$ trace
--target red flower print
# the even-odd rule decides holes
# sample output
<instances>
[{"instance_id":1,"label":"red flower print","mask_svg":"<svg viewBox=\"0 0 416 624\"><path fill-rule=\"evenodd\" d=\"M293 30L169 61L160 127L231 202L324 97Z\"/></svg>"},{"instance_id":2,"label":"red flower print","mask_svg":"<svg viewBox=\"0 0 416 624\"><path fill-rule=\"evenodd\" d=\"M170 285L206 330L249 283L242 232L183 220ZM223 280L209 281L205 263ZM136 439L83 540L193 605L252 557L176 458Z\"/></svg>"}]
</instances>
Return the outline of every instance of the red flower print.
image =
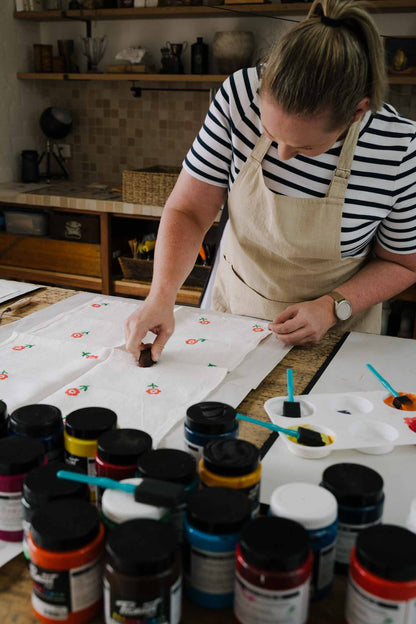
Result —
<instances>
[{"instance_id":1,"label":"red flower print","mask_svg":"<svg viewBox=\"0 0 416 624\"><path fill-rule=\"evenodd\" d=\"M95 303L96 304L91 304L91 307L96 308L100 308L101 306L101 304Z\"/></svg>"},{"instance_id":2,"label":"red flower print","mask_svg":"<svg viewBox=\"0 0 416 624\"><path fill-rule=\"evenodd\" d=\"M148 393L150 395L157 395L162 392L161 391L158 387L157 385L152 383L147 388L146 393Z\"/></svg>"},{"instance_id":3,"label":"red flower print","mask_svg":"<svg viewBox=\"0 0 416 624\"><path fill-rule=\"evenodd\" d=\"M75 396L79 394L81 392L76 388L70 388L65 391L65 393L69 396Z\"/></svg>"},{"instance_id":4,"label":"red flower print","mask_svg":"<svg viewBox=\"0 0 416 624\"><path fill-rule=\"evenodd\" d=\"M254 325L252 329L252 331L257 332L262 332L264 331L264 327L263 329L262 327L258 325Z\"/></svg>"},{"instance_id":5,"label":"red flower print","mask_svg":"<svg viewBox=\"0 0 416 624\"><path fill-rule=\"evenodd\" d=\"M81 332L75 332L71 334L71 337L75 338L79 338L85 335L88 335L89 333L89 331L85 331Z\"/></svg>"},{"instance_id":6,"label":"red flower print","mask_svg":"<svg viewBox=\"0 0 416 624\"><path fill-rule=\"evenodd\" d=\"M8 378L8 374L7 371L3 370L0 374L0 380L3 380Z\"/></svg>"},{"instance_id":7,"label":"red flower print","mask_svg":"<svg viewBox=\"0 0 416 624\"><path fill-rule=\"evenodd\" d=\"M87 359L98 359L98 356L90 353L88 352L82 352L82 357L85 357Z\"/></svg>"},{"instance_id":8,"label":"red flower print","mask_svg":"<svg viewBox=\"0 0 416 624\"><path fill-rule=\"evenodd\" d=\"M24 346L15 346L11 348L13 349L11 350L20 351L24 349Z\"/></svg>"},{"instance_id":9,"label":"red flower print","mask_svg":"<svg viewBox=\"0 0 416 624\"><path fill-rule=\"evenodd\" d=\"M203 317L202 316L199 320L199 323L202 325L206 325L210 324L210 321L207 319Z\"/></svg>"},{"instance_id":10,"label":"red flower print","mask_svg":"<svg viewBox=\"0 0 416 624\"><path fill-rule=\"evenodd\" d=\"M188 339L187 341L186 339L186 344L191 345L193 345L197 343L197 340L195 339Z\"/></svg>"},{"instance_id":11,"label":"red flower print","mask_svg":"<svg viewBox=\"0 0 416 624\"><path fill-rule=\"evenodd\" d=\"M87 390L89 387L90 386L82 385L77 388L70 388L65 391L65 395L66 394L69 396L77 396L79 393L80 395L80 391L87 391Z\"/></svg>"}]
</instances>

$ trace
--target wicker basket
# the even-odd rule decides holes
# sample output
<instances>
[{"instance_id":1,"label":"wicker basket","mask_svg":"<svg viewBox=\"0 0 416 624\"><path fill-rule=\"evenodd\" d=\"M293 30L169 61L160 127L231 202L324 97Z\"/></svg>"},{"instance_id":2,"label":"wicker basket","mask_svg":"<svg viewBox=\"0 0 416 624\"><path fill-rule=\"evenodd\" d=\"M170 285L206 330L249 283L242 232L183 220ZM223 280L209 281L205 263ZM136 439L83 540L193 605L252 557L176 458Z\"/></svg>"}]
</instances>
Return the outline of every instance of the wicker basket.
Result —
<instances>
[{"instance_id":1,"label":"wicker basket","mask_svg":"<svg viewBox=\"0 0 416 624\"><path fill-rule=\"evenodd\" d=\"M123 183L122 187L123 193L123 201L130 203L137 203L156 206L163 206L170 194L177 180L180 170L179 168L158 166L153 168L134 170L127 170L123 171Z\"/></svg>"}]
</instances>

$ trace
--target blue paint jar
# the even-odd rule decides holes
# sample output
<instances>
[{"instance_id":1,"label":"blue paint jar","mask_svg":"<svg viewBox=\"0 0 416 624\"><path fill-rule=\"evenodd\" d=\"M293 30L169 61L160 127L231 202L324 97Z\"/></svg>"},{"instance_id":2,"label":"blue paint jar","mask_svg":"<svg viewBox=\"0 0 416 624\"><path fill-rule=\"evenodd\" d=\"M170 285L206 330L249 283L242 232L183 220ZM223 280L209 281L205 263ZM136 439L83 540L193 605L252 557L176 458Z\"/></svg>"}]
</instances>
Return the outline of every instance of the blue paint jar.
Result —
<instances>
[{"instance_id":1,"label":"blue paint jar","mask_svg":"<svg viewBox=\"0 0 416 624\"><path fill-rule=\"evenodd\" d=\"M199 482L196 459L190 454L182 450L164 448L150 451L145 453L139 457L137 467L137 476L144 478L148 478L175 483L185 486L186 496L185 502L176 508L171 510L171 521L176 531L178 538L181 542L183 534L183 522L186 509L187 500L190 494L198 488Z\"/></svg>"},{"instance_id":2,"label":"blue paint jar","mask_svg":"<svg viewBox=\"0 0 416 624\"><path fill-rule=\"evenodd\" d=\"M7 407L6 403L0 400L0 438L7 437L8 435L8 416Z\"/></svg>"},{"instance_id":3,"label":"blue paint jar","mask_svg":"<svg viewBox=\"0 0 416 624\"><path fill-rule=\"evenodd\" d=\"M203 607L216 609L229 608L233 606L235 569L235 548L240 539L242 527L250 520L250 506L246 496L241 491L220 487L214 487L195 492L189 498L184 529L184 565L185 591L190 600Z\"/></svg>"},{"instance_id":4,"label":"blue paint jar","mask_svg":"<svg viewBox=\"0 0 416 624\"><path fill-rule=\"evenodd\" d=\"M196 458L197 462L201 459L203 449L208 442L219 439L238 437L238 422L236 416L236 410L231 406L224 403L211 401L206 401L192 405L187 409L184 427L185 449Z\"/></svg>"},{"instance_id":5,"label":"blue paint jar","mask_svg":"<svg viewBox=\"0 0 416 624\"><path fill-rule=\"evenodd\" d=\"M63 460L64 456L64 440L63 433L64 429L61 411L55 406L43 404L34 404L17 408L10 416L10 420L9 425L10 435L21 436L38 439L43 443L48 462L59 461Z\"/></svg>"},{"instance_id":6,"label":"blue paint jar","mask_svg":"<svg viewBox=\"0 0 416 624\"><path fill-rule=\"evenodd\" d=\"M309 543L313 554L313 562L311 586L312 591L311 596L313 600L321 598L328 594L331 588L334 575L335 549L337 534L337 519L338 511L336 498L332 493L317 485L305 483L289 483L277 488L272 494L270 501L270 511L273 516L286 518L297 522L303 526L308 532Z\"/></svg>"},{"instance_id":7,"label":"blue paint jar","mask_svg":"<svg viewBox=\"0 0 416 624\"><path fill-rule=\"evenodd\" d=\"M348 571L352 549L360 532L367 528L381 523L384 504L383 479L375 470L359 464L349 463L339 463L329 467L323 472L321 486L333 493L338 503L338 532L335 559L335 571L346 574Z\"/></svg>"}]
</instances>

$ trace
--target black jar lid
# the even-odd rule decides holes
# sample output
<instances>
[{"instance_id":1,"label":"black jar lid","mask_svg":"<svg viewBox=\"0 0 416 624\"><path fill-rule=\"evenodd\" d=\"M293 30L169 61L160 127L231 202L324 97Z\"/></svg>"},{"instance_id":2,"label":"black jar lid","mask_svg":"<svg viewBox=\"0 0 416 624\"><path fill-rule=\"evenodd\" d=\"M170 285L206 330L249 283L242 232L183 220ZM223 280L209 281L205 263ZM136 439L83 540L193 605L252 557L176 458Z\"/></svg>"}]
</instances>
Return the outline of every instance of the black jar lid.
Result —
<instances>
[{"instance_id":1,"label":"black jar lid","mask_svg":"<svg viewBox=\"0 0 416 624\"><path fill-rule=\"evenodd\" d=\"M139 476L188 485L194 481L197 475L197 466L195 458L187 452L175 449L158 449L147 452L139 458L137 467Z\"/></svg>"},{"instance_id":2,"label":"black jar lid","mask_svg":"<svg viewBox=\"0 0 416 624\"><path fill-rule=\"evenodd\" d=\"M76 468L63 463L53 463L33 469L26 475L23 485L23 497L29 505L36 507L42 506L56 499L71 498L78 498L89 502L90 492L87 484L59 478L55 475L59 469L73 472L77 472Z\"/></svg>"},{"instance_id":3,"label":"black jar lid","mask_svg":"<svg viewBox=\"0 0 416 624\"><path fill-rule=\"evenodd\" d=\"M106 550L110 563L117 572L134 575L157 574L163 572L170 568L175 560L177 551L177 541L175 531L171 525L150 519L134 519L123 523L112 530L107 539Z\"/></svg>"},{"instance_id":4,"label":"black jar lid","mask_svg":"<svg viewBox=\"0 0 416 624\"><path fill-rule=\"evenodd\" d=\"M100 459L111 464L124 466L131 465L135 465L142 454L152 449L152 439L150 435L143 431L135 429L128 429L126 428L107 431L99 436L97 443L97 454Z\"/></svg>"},{"instance_id":5,"label":"black jar lid","mask_svg":"<svg viewBox=\"0 0 416 624\"><path fill-rule=\"evenodd\" d=\"M240 530L245 523L250 519L250 505L247 497L243 492L229 488L219 487L212 487L193 492L190 496L187 506L187 517L190 524L196 528L211 534L227 534L234 533Z\"/></svg>"},{"instance_id":6,"label":"black jar lid","mask_svg":"<svg viewBox=\"0 0 416 624\"><path fill-rule=\"evenodd\" d=\"M233 431L236 425L236 410L231 406L222 402L206 401L192 405L187 409L185 422L188 427L194 431L208 435L216 435L227 433Z\"/></svg>"},{"instance_id":7,"label":"black jar lid","mask_svg":"<svg viewBox=\"0 0 416 624\"><path fill-rule=\"evenodd\" d=\"M356 544L356 555L358 562L370 572L384 579L399 582L416 581L416 535L403 527L387 524L370 527L358 533Z\"/></svg>"},{"instance_id":8,"label":"black jar lid","mask_svg":"<svg viewBox=\"0 0 416 624\"><path fill-rule=\"evenodd\" d=\"M31 521L32 538L35 544L41 548L50 551L64 552L79 549L93 541L99 533L100 523L98 510L86 501L80 500L58 500L46 504L39 510L35 512Z\"/></svg>"},{"instance_id":9,"label":"black jar lid","mask_svg":"<svg viewBox=\"0 0 416 624\"><path fill-rule=\"evenodd\" d=\"M63 427L62 414L59 408L51 405L43 404L34 404L21 407L12 412L10 416L10 428L15 434L32 436L36 437L47 436L61 430Z\"/></svg>"},{"instance_id":10,"label":"black jar lid","mask_svg":"<svg viewBox=\"0 0 416 624\"><path fill-rule=\"evenodd\" d=\"M117 416L115 412L109 409L102 407L88 407L76 410L68 415L66 419L65 429L67 434L80 439L95 440L104 432L112 429L116 429L117 423Z\"/></svg>"},{"instance_id":11,"label":"black jar lid","mask_svg":"<svg viewBox=\"0 0 416 624\"><path fill-rule=\"evenodd\" d=\"M44 447L41 441L33 438L12 436L0 439L0 475L18 475L27 473L30 470L42 464L44 460L45 452Z\"/></svg>"},{"instance_id":12,"label":"black jar lid","mask_svg":"<svg viewBox=\"0 0 416 624\"><path fill-rule=\"evenodd\" d=\"M249 474L257 469L260 461L260 453L256 446L248 441L231 438L215 440L208 443L203 450L203 462L206 469L216 474L227 476L239 476Z\"/></svg>"},{"instance_id":13,"label":"black jar lid","mask_svg":"<svg viewBox=\"0 0 416 624\"><path fill-rule=\"evenodd\" d=\"M354 507L363 507L376 504L384 500L383 485L383 479L375 470L363 465L352 463L340 463L327 467L323 473L321 485L333 493L339 504Z\"/></svg>"},{"instance_id":14,"label":"black jar lid","mask_svg":"<svg viewBox=\"0 0 416 624\"><path fill-rule=\"evenodd\" d=\"M0 400L0 428L4 426L6 424L7 426L8 421L8 417L7 406L5 402Z\"/></svg>"},{"instance_id":15,"label":"black jar lid","mask_svg":"<svg viewBox=\"0 0 416 624\"><path fill-rule=\"evenodd\" d=\"M240 545L242 554L245 560L257 568L278 571L290 571L302 566L308 558L310 550L307 531L298 523L289 519L274 517L255 518L243 528Z\"/></svg>"}]
</instances>

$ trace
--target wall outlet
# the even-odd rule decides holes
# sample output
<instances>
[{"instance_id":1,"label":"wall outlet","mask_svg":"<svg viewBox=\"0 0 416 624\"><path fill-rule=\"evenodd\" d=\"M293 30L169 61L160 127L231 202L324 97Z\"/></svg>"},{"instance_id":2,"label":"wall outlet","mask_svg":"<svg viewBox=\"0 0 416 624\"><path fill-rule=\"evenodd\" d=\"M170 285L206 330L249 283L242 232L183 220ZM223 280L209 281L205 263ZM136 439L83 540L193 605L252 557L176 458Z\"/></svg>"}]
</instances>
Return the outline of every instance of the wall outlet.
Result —
<instances>
[{"instance_id":1,"label":"wall outlet","mask_svg":"<svg viewBox=\"0 0 416 624\"><path fill-rule=\"evenodd\" d=\"M57 144L57 146L59 149L61 155L64 159L68 159L71 158L71 145L67 144Z\"/></svg>"}]
</instances>

